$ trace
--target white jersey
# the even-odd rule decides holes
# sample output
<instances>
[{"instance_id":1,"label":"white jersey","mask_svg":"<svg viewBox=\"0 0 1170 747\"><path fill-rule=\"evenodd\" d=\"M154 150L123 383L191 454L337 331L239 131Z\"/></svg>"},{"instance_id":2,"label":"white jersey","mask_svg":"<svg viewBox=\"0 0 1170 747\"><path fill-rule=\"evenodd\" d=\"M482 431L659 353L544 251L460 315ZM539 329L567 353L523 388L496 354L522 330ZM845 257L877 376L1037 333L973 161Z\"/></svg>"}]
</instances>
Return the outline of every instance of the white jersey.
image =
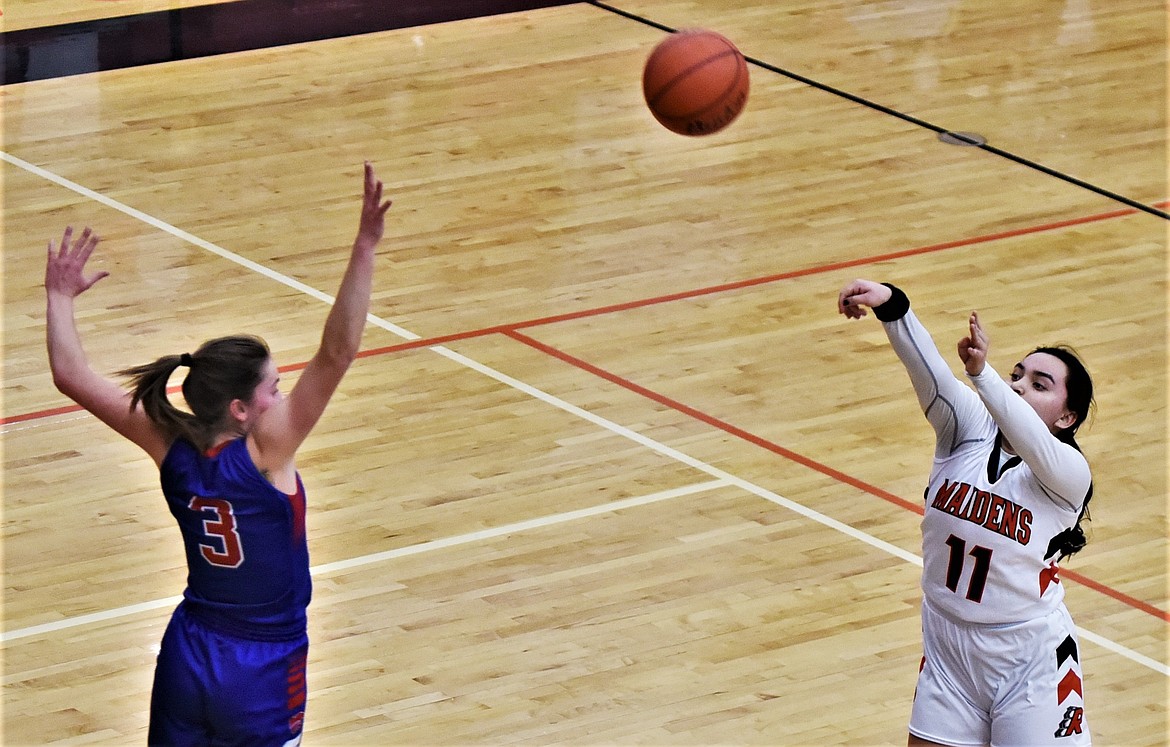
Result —
<instances>
[{"instance_id":1,"label":"white jersey","mask_svg":"<svg viewBox=\"0 0 1170 747\"><path fill-rule=\"evenodd\" d=\"M936 451L926 495L922 525L924 568L922 578L923 594L935 609L957 621L980 624L1006 624L1041 618L1062 605L1064 591L1057 576L1058 549L1049 546L1055 536L1076 524L1092 483L1088 463L1078 450L1054 437L1034 410L988 365L979 376L969 377L974 390L955 377L912 310L899 320L883 323L891 344L910 374L919 402L936 433ZM1001 451L1001 432L1018 456Z\"/></svg>"}]
</instances>

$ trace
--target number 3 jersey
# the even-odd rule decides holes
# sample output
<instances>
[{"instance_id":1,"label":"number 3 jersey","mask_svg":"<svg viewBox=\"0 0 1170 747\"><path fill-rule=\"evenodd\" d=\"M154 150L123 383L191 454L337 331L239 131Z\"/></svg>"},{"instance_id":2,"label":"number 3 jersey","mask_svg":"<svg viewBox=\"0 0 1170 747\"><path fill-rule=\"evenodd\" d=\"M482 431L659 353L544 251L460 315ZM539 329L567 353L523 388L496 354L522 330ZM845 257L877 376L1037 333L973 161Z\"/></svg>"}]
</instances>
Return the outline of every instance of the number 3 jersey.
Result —
<instances>
[{"instance_id":1,"label":"number 3 jersey","mask_svg":"<svg viewBox=\"0 0 1170 747\"><path fill-rule=\"evenodd\" d=\"M1053 539L1076 524L1091 487L1089 467L1081 452L1053 436L1038 415L990 366L970 379L973 390L954 376L921 323L909 309L899 320L882 322L892 345L909 373L922 409L936 432L936 448L922 523L924 568L922 578L923 594L931 605L954 620L980 624L1008 624L1041 617L1061 605L1065 594L1056 574L1060 552ZM1015 454L1001 448L1005 437Z\"/></svg>"},{"instance_id":2,"label":"number 3 jersey","mask_svg":"<svg viewBox=\"0 0 1170 747\"><path fill-rule=\"evenodd\" d=\"M209 626L234 636L258 640L290 640L306 631L306 611L312 593L305 529L305 492L298 474L296 495L283 494L260 473L248 453L245 438L239 438L210 453L202 453L182 438L172 445L160 468L162 488L170 510L178 522L184 542L188 571L185 605L192 615Z\"/></svg>"}]
</instances>

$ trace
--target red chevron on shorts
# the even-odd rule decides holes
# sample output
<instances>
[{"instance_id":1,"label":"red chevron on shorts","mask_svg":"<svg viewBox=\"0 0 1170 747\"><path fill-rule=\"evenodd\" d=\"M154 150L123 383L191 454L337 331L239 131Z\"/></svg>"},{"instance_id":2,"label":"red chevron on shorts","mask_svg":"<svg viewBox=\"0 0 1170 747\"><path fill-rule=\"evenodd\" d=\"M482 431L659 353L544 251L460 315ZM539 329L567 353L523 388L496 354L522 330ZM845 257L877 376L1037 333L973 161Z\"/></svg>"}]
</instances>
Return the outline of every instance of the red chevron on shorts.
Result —
<instances>
[{"instance_id":1,"label":"red chevron on shorts","mask_svg":"<svg viewBox=\"0 0 1170 747\"><path fill-rule=\"evenodd\" d=\"M1058 687L1058 703L1062 703L1069 697L1071 693L1075 692L1083 699L1082 681L1080 676L1074 671L1069 670L1059 684Z\"/></svg>"}]
</instances>

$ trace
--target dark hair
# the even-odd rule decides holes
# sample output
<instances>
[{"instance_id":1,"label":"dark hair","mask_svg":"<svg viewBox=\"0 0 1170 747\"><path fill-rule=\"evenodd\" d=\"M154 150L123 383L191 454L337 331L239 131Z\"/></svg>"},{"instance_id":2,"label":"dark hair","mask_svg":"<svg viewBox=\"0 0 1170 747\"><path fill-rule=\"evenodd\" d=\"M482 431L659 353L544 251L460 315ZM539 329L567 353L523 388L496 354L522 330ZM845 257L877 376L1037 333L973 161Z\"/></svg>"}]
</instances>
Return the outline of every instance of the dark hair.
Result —
<instances>
[{"instance_id":1,"label":"dark hair","mask_svg":"<svg viewBox=\"0 0 1170 747\"><path fill-rule=\"evenodd\" d=\"M1075 438L1076 433L1095 408L1092 379L1080 357L1070 345L1038 346L1031 354L1042 353L1056 357L1068 367L1068 375L1066 383L1067 407L1078 417L1070 427L1059 431L1056 435L1060 440L1071 445L1079 451L1080 447ZM1068 557L1084 548L1087 543L1087 538L1081 525L1083 520L1092 520L1087 508L1094 492L1091 484L1075 526L1056 535L1049 547L1049 555L1058 550L1061 557Z\"/></svg>"},{"instance_id":2,"label":"dark hair","mask_svg":"<svg viewBox=\"0 0 1170 747\"><path fill-rule=\"evenodd\" d=\"M211 448L213 439L226 425L229 404L236 399L250 401L262 379L264 366L270 356L269 348L261 338L247 335L238 335L218 338L205 342L192 354L164 356L151 363L123 370L118 373L129 378L132 389L131 409L140 403L148 417L165 432L170 439L183 438L201 449ZM182 365L190 366L190 370L182 383L182 392L191 412L186 412L172 405L167 393L167 384L174 371Z\"/></svg>"},{"instance_id":3,"label":"dark hair","mask_svg":"<svg viewBox=\"0 0 1170 747\"><path fill-rule=\"evenodd\" d=\"M1068 369L1068 377L1066 383L1068 409L1077 415L1077 420L1073 425L1057 433L1057 437L1079 449L1075 441L1075 433L1088 418L1095 405L1092 380L1084 364L1074 349L1067 345L1039 346L1030 354L1043 353L1056 357L1064 363Z\"/></svg>"}]
</instances>

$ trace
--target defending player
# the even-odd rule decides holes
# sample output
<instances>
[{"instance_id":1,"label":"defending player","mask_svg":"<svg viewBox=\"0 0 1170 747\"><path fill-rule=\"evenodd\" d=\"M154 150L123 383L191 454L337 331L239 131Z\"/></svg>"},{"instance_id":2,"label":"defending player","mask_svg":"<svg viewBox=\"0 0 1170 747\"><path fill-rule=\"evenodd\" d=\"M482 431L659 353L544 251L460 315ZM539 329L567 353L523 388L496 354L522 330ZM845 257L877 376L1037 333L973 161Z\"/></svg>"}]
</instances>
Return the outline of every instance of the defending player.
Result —
<instances>
[{"instance_id":1,"label":"defending player","mask_svg":"<svg viewBox=\"0 0 1170 747\"><path fill-rule=\"evenodd\" d=\"M1074 439L1092 404L1092 382L1080 360L1066 348L1038 348L1015 365L1007 383L987 364L988 338L975 312L970 315L968 335L958 343L958 352L973 389L954 377L925 329L916 318L904 293L891 285L857 279L839 292L838 311L853 320L873 309L912 380L920 405L936 433L936 447L923 520L922 622L925 651L909 725L908 745L1090 745L1075 627L1065 607L1057 563L1086 544L1080 525L1093 490L1089 467Z\"/></svg>"},{"instance_id":2,"label":"defending player","mask_svg":"<svg viewBox=\"0 0 1170 747\"><path fill-rule=\"evenodd\" d=\"M49 242L46 272L48 354L54 382L60 391L147 452L159 467L164 495L181 531L187 557L188 585L164 635L155 672L148 743L182 745L235 744L292 746L300 742L305 707L306 610L311 594L305 524L305 492L295 465L295 452L314 426L359 349L370 299L375 250L383 235L384 216L389 207L371 165L366 163L360 224L337 297L327 317L319 348L286 398L278 388L278 371L262 339L235 335L205 342L194 354L171 355L121 373L131 378L133 392L93 371L84 352L74 317L74 299L109 273L86 275L85 266L99 239L87 228L76 242L67 227L58 248ZM166 394L167 379L180 366L188 368L182 389L192 414L173 407Z\"/></svg>"}]
</instances>

